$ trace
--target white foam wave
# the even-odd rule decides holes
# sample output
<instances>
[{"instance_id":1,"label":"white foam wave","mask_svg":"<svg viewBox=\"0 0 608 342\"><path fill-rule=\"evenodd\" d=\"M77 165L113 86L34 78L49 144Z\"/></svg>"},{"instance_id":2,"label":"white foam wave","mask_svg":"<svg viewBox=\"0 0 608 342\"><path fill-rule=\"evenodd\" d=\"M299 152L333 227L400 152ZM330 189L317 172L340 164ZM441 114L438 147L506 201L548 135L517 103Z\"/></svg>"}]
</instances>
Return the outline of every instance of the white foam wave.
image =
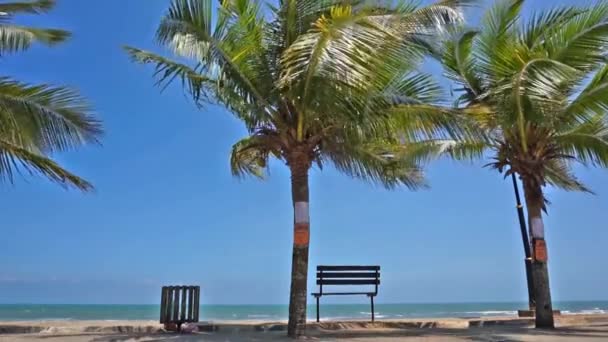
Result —
<instances>
[{"instance_id":1,"label":"white foam wave","mask_svg":"<svg viewBox=\"0 0 608 342\"><path fill-rule=\"evenodd\" d=\"M246 316L249 318L270 318L274 317L272 315L262 314L250 314Z\"/></svg>"},{"instance_id":2,"label":"white foam wave","mask_svg":"<svg viewBox=\"0 0 608 342\"><path fill-rule=\"evenodd\" d=\"M466 314L472 314L484 316L508 316L517 315L517 311L509 311L493 310L489 310L487 311L473 311L463 312Z\"/></svg>"},{"instance_id":3,"label":"white foam wave","mask_svg":"<svg viewBox=\"0 0 608 342\"><path fill-rule=\"evenodd\" d=\"M563 314L580 315L587 315L604 314L608 313L608 311L598 308L593 308L595 309L591 309L576 311L573 312L569 311L562 311Z\"/></svg>"}]
</instances>

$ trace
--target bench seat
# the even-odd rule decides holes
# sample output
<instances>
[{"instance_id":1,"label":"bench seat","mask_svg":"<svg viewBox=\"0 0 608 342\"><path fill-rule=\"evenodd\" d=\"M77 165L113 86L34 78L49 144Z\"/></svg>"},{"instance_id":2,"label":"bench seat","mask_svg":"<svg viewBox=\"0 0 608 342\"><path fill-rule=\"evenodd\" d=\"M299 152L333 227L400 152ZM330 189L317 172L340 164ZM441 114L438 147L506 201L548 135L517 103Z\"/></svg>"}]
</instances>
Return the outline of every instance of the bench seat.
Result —
<instances>
[{"instance_id":1,"label":"bench seat","mask_svg":"<svg viewBox=\"0 0 608 342\"><path fill-rule=\"evenodd\" d=\"M378 287L380 283L380 266L366 266L341 265L337 266L317 266L316 283L319 287L319 291L310 294L316 298L317 313L317 322L320 322L320 297L324 296L345 295L364 295L370 298L371 306L371 319L373 323L375 318L374 307L374 298L378 293ZM372 286L374 291L324 292L324 286L353 286L360 288L363 286Z\"/></svg>"},{"instance_id":2,"label":"bench seat","mask_svg":"<svg viewBox=\"0 0 608 342\"><path fill-rule=\"evenodd\" d=\"M312 293L310 294L316 297L317 296L336 295L376 295L376 293L372 292L325 292L323 293Z\"/></svg>"}]
</instances>

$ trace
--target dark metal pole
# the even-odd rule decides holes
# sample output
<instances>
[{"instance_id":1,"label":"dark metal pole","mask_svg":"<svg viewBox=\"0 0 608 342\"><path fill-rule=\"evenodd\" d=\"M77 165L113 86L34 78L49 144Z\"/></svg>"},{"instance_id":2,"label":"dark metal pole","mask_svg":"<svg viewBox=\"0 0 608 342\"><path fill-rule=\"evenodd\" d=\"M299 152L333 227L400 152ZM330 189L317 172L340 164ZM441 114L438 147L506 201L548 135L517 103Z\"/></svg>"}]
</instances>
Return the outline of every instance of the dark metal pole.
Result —
<instances>
[{"instance_id":1,"label":"dark metal pole","mask_svg":"<svg viewBox=\"0 0 608 342\"><path fill-rule=\"evenodd\" d=\"M371 313L372 315L371 314L372 324L375 320L374 303L374 296L370 296L371 302Z\"/></svg>"},{"instance_id":2,"label":"dark metal pole","mask_svg":"<svg viewBox=\"0 0 608 342\"><path fill-rule=\"evenodd\" d=\"M320 305L319 300L320 296L316 296L316 321L319 322L320 322L320 314L319 309Z\"/></svg>"},{"instance_id":3,"label":"dark metal pole","mask_svg":"<svg viewBox=\"0 0 608 342\"><path fill-rule=\"evenodd\" d=\"M535 300L533 288L532 263L532 259L531 248L529 240L523 207L521 203L520 195L515 173L512 173L512 179L515 195L516 197L517 209L524 248L525 256L525 264L527 283L528 290L529 306L530 310L535 310Z\"/></svg>"}]
</instances>

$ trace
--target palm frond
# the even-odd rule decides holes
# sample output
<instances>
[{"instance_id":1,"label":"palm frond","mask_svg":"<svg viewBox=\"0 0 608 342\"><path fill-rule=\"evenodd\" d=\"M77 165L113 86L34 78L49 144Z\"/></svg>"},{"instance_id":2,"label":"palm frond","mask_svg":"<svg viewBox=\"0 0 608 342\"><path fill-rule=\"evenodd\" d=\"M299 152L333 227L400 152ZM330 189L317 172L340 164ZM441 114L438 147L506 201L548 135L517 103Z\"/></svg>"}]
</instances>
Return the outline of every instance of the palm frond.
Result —
<instances>
[{"instance_id":1,"label":"palm frond","mask_svg":"<svg viewBox=\"0 0 608 342\"><path fill-rule=\"evenodd\" d=\"M571 125L571 129L556 134L555 139L561 148L565 153L574 157L579 161L590 164L595 166L608 167L608 125L604 115L596 115L593 119L575 126Z\"/></svg>"},{"instance_id":2,"label":"palm frond","mask_svg":"<svg viewBox=\"0 0 608 342\"><path fill-rule=\"evenodd\" d=\"M585 11L572 6L565 6L563 7L556 7L545 11L534 13L523 28L520 39L527 47L533 50L546 42L547 39L551 39L552 34L562 26L577 16L583 14Z\"/></svg>"},{"instance_id":3,"label":"palm frond","mask_svg":"<svg viewBox=\"0 0 608 342\"><path fill-rule=\"evenodd\" d=\"M233 145L230 160L232 174L237 177L252 176L263 179L267 172L268 160L271 155L280 159L280 144L273 132L259 133L256 134L242 139Z\"/></svg>"},{"instance_id":4,"label":"palm frond","mask_svg":"<svg viewBox=\"0 0 608 342\"><path fill-rule=\"evenodd\" d=\"M588 91L604 83L608 82L608 64L604 63L604 64L600 66L593 76L593 77L589 82L586 88L587 89L582 92Z\"/></svg>"},{"instance_id":5,"label":"palm frond","mask_svg":"<svg viewBox=\"0 0 608 342\"><path fill-rule=\"evenodd\" d=\"M423 165L431 161L447 157L451 159L472 161L481 158L488 147L486 143L482 141L454 140L448 139L437 139L429 140L409 141L406 139L402 141L390 143L385 142L378 145L371 145L377 153L389 156L396 159L406 159L416 164Z\"/></svg>"},{"instance_id":6,"label":"palm frond","mask_svg":"<svg viewBox=\"0 0 608 342\"><path fill-rule=\"evenodd\" d=\"M333 6L339 5L342 2L338 0L285 0L280 2L280 6L275 9L276 18L272 25L276 30L277 36L273 36L281 43L276 46L280 46L282 51L289 46L302 34L306 32L311 28L311 24L315 21L322 15L327 14Z\"/></svg>"},{"instance_id":7,"label":"palm frond","mask_svg":"<svg viewBox=\"0 0 608 342\"><path fill-rule=\"evenodd\" d=\"M65 188L75 188L84 191L89 191L93 190L93 186L85 180L73 174L59 166L56 162L40 154L12 143L4 139L0 135L0 180L13 184L15 172L19 174L20 170L24 170L31 175L40 175Z\"/></svg>"},{"instance_id":8,"label":"palm frond","mask_svg":"<svg viewBox=\"0 0 608 342\"><path fill-rule=\"evenodd\" d=\"M351 177L359 179L383 186L388 189L392 189L401 186L405 186L411 190L416 190L423 189L428 187L424 178L422 167L413 162L414 157L395 158L390 152L379 152L377 147L373 143L368 145L356 144L352 144L347 142L341 143L334 141L329 141L323 150L322 157L330 160L337 170Z\"/></svg>"},{"instance_id":9,"label":"palm frond","mask_svg":"<svg viewBox=\"0 0 608 342\"><path fill-rule=\"evenodd\" d=\"M475 59L472 53L473 41L478 34L477 30L468 30L460 33L456 39L447 41L443 50L441 61L446 71L446 76L451 79L459 83L463 86L470 92L471 98L478 96L483 92L482 85L482 81L474 64Z\"/></svg>"},{"instance_id":10,"label":"palm frond","mask_svg":"<svg viewBox=\"0 0 608 342\"><path fill-rule=\"evenodd\" d=\"M415 140L421 137L428 139L454 139L461 140L465 139L474 140L481 140L485 139L484 132L478 128L477 123L469 118L461 111L455 109L425 104L414 104L412 105L399 105L388 109L391 123L392 129L407 137L411 140Z\"/></svg>"},{"instance_id":11,"label":"palm frond","mask_svg":"<svg viewBox=\"0 0 608 342\"><path fill-rule=\"evenodd\" d=\"M548 53L549 58L565 63L580 70L590 71L596 68L600 64L605 63L605 49L608 42L608 4L603 3L599 3L580 14L570 19L547 39L545 48Z\"/></svg>"},{"instance_id":12,"label":"palm frond","mask_svg":"<svg viewBox=\"0 0 608 342\"><path fill-rule=\"evenodd\" d=\"M181 80L181 84L193 98L198 103L201 99L206 100L208 96L209 87L215 86L218 81L201 74L195 69L187 65L173 61L169 59L148 51L141 50L136 48L125 46L124 48L134 62L142 64L152 64L155 70L154 75L157 81L157 85L164 89L176 79Z\"/></svg>"},{"instance_id":13,"label":"palm frond","mask_svg":"<svg viewBox=\"0 0 608 342\"><path fill-rule=\"evenodd\" d=\"M54 0L35 0L33 1L14 2L6 3L0 3L0 13L5 16L9 16L15 14L23 13L30 14L42 14L47 12L54 8L56 1Z\"/></svg>"},{"instance_id":14,"label":"palm frond","mask_svg":"<svg viewBox=\"0 0 608 342\"><path fill-rule=\"evenodd\" d=\"M515 25L519 17L524 1L522 0L497 0L483 18L482 23L484 30L482 34L484 38L489 37L500 38L505 36Z\"/></svg>"},{"instance_id":15,"label":"palm frond","mask_svg":"<svg viewBox=\"0 0 608 342\"><path fill-rule=\"evenodd\" d=\"M310 98L315 78L326 78L339 77L345 86L356 87L366 85L370 81L374 68L379 63L379 57L376 53L378 42L396 39L386 30L380 26L370 22L368 16L353 11L351 6L333 6L329 16L319 18L308 32L300 36L285 52L282 57L281 62L283 73L279 82L280 88L297 88L300 95L298 102L301 111L306 111L311 102Z\"/></svg>"},{"instance_id":16,"label":"palm frond","mask_svg":"<svg viewBox=\"0 0 608 342\"><path fill-rule=\"evenodd\" d=\"M476 53L476 57L481 71L490 78L494 80L498 80L512 75L512 70L517 69L520 62L516 59L512 59L512 54L515 49L513 45L515 41L515 36L511 34L516 27L524 1L522 0L497 0L492 7L483 18L480 32L478 36Z\"/></svg>"},{"instance_id":17,"label":"palm frond","mask_svg":"<svg viewBox=\"0 0 608 342\"><path fill-rule=\"evenodd\" d=\"M26 50L35 42L43 43L43 44L51 46L64 41L72 35L69 32L57 29L43 29L27 27L4 23L0 23L0 55Z\"/></svg>"},{"instance_id":18,"label":"palm frond","mask_svg":"<svg viewBox=\"0 0 608 342\"><path fill-rule=\"evenodd\" d=\"M473 121L475 126L484 131L488 139L480 141L479 157L483 152L482 146L494 151L493 161L488 165L507 175L517 173L522 177L527 189L542 198L542 187L549 184L569 190L590 191L574 175L571 164L576 161L589 165L606 167L608 159L606 115L608 111L608 68L605 63L608 44L608 4L583 7L564 6L537 13L525 21L519 17L524 0L498 0L485 16L478 34L467 30L447 43L442 53L442 60L447 76L460 84L457 106L462 107L462 113Z\"/></svg>"},{"instance_id":19,"label":"palm frond","mask_svg":"<svg viewBox=\"0 0 608 342\"><path fill-rule=\"evenodd\" d=\"M567 162L560 160L553 160L547 164L545 168L545 176L548 183L553 186L568 191L575 191L593 193L589 188L579 181L573 172L571 167Z\"/></svg>"},{"instance_id":20,"label":"palm frond","mask_svg":"<svg viewBox=\"0 0 608 342\"><path fill-rule=\"evenodd\" d=\"M231 168L235 176L252 175L259 177L263 175L270 157L287 160L290 155L304 149L306 154L321 165L325 162L333 162L338 169L350 175L390 187L402 185L415 189L423 186L421 169L411 151L410 158L390 158L370 150L369 142L403 142L398 138L428 136L451 137L468 131L459 126L460 118L451 118L449 109L433 107L443 101L443 94L437 82L416 70L432 42L451 26L463 22L459 7L469 4L470 0L443 0L423 8L402 2L395 6L360 0L282 0L266 14L260 10L260 2L251 0L222 1L215 11L212 0L173 0L157 31L157 41L178 57L190 60L194 72L217 82L208 89L209 95L244 122L250 136L234 145L231 157ZM153 64L163 62L162 77L168 69L174 74L167 61L131 49L133 54ZM418 162L423 159L424 151L420 148ZM435 117L429 124L428 117Z\"/></svg>"},{"instance_id":21,"label":"palm frond","mask_svg":"<svg viewBox=\"0 0 608 342\"><path fill-rule=\"evenodd\" d=\"M315 89L315 94L328 79L339 84L340 89L349 88L353 90L362 87L373 92L383 88L387 80L377 76L379 72L388 71L387 66L398 65L392 59L410 59L413 65L422 57L424 44L420 37L436 37L440 28L445 29L445 25L455 24L462 15L455 8L459 1L445 1L418 9L414 6L408 6L406 10L397 11L377 6L369 8L345 5L336 5L331 8L328 15L320 17L309 31L301 36L284 52L281 62L282 77L279 84L283 88L296 89L299 97L296 101L301 112L311 111L311 89ZM397 67L392 74L403 72Z\"/></svg>"},{"instance_id":22,"label":"palm frond","mask_svg":"<svg viewBox=\"0 0 608 342\"><path fill-rule=\"evenodd\" d=\"M466 160L470 161L477 160L483 157L485 152L487 151L489 147L488 143L481 141L473 141L465 140L461 141L453 140L447 140L443 141L437 141L438 149L438 154L441 156L446 155L455 160Z\"/></svg>"},{"instance_id":23,"label":"palm frond","mask_svg":"<svg viewBox=\"0 0 608 342\"><path fill-rule=\"evenodd\" d=\"M516 74L511 83L504 88L507 91L512 91L513 101L513 112L514 116L511 122L516 123L519 129L521 143L525 150L527 147L527 138L525 129L526 123L534 123L539 124L547 118L542 115L545 107L554 108L559 105L559 101L564 101L563 94L563 86L574 79L580 76L580 72L574 68L558 61L546 58L532 59L524 65L520 71ZM502 92L503 88L498 88L498 93Z\"/></svg>"},{"instance_id":24,"label":"palm frond","mask_svg":"<svg viewBox=\"0 0 608 342\"><path fill-rule=\"evenodd\" d=\"M569 103L564 110L560 118L564 125L580 122L601 115L608 113L608 67L606 66L597 71L594 76L582 90Z\"/></svg>"},{"instance_id":25,"label":"palm frond","mask_svg":"<svg viewBox=\"0 0 608 342\"><path fill-rule=\"evenodd\" d=\"M255 8L245 13L246 17L239 20L218 20L216 28L212 26L212 10L211 0L173 0L169 10L159 25L157 32L157 39L160 44L171 47L178 56L193 58L200 63L203 69L215 78L221 79L225 88L230 87L232 92L237 94L245 101L267 106L269 94L265 94L262 87L264 82L256 82L256 69L251 67L250 63L261 52L259 48L261 43L262 22L257 20L257 16L255 2L245 1ZM225 1L222 6L224 11L230 11L231 1ZM255 66L264 65L261 61L257 60Z\"/></svg>"},{"instance_id":26,"label":"palm frond","mask_svg":"<svg viewBox=\"0 0 608 342\"><path fill-rule=\"evenodd\" d=\"M88 104L80 95L71 89L46 85L27 85L5 77L0 79L0 135L4 137L11 137L12 141L18 142L22 146L33 144L45 152L60 151L73 148L89 142L96 142L103 132L99 121L94 117Z\"/></svg>"},{"instance_id":27,"label":"palm frond","mask_svg":"<svg viewBox=\"0 0 608 342\"><path fill-rule=\"evenodd\" d=\"M463 9L476 3L478 1L470 0L441 0L419 8L414 1L402 1L397 7L396 13L400 14L394 18L388 18L397 24L396 28L401 32L405 34L422 34L432 38L436 38L450 31L451 29L464 23Z\"/></svg>"}]
</instances>

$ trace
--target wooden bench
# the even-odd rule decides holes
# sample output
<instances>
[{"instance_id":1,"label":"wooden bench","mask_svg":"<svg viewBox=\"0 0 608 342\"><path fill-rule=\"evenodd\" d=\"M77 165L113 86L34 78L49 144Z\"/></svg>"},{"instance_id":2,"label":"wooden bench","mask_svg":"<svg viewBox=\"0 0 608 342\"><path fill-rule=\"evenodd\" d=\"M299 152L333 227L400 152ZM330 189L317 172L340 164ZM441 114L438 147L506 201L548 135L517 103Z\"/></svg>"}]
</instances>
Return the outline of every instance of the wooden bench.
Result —
<instances>
[{"instance_id":1,"label":"wooden bench","mask_svg":"<svg viewBox=\"0 0 608 342\"><path fill-rule=\"evenodd\" d=\"M174 324L177 328L177 331L181 331L182 324L187 323L195 323L199 321L199 310L200 286L163 286L161 294L160 323L165 325L166 328Z\"/></svg>"},{"instance_id":2,"label":"wooden bench","mask_svg":"<svg viewBox=\"0 0 608 342\"><path fill-rule=\"evenodd\" d=\"M316 298L317 314L317 323L320 319L319 302L321 296L344 295L365 295L370 298L371 306L371 319L373 323L375 319L374 308L374 298L378 293L378 287L380 283L380 266L317 266L316 284L319 285L319 292L311 294ZM373 285L373 291L359 292L324 292L324 286L357 285Z\"/></svg>"}]
</instances>

